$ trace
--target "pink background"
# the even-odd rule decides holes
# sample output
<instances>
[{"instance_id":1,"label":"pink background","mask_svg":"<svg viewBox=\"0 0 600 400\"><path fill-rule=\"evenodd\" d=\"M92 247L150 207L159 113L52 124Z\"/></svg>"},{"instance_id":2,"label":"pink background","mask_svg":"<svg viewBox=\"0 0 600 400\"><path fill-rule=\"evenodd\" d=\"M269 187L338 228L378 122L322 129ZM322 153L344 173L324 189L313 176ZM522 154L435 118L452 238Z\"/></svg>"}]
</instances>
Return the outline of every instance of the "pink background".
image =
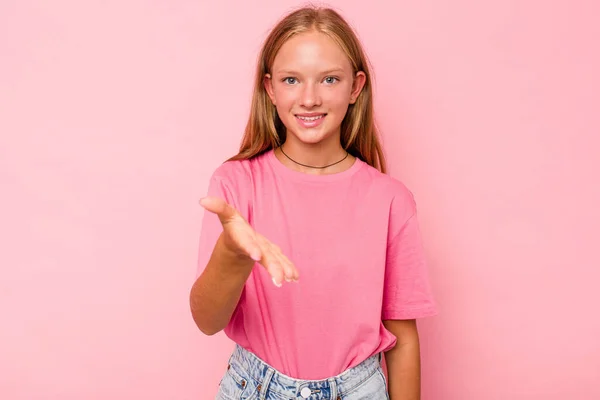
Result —
<instances>
[{"instance_id":1,"label":"pink background","mask_svg":"<svg viewBox=\"0 0 600 400\"><path fill-rule=\"evenodd\" d=\"M232 344L223 334L204 338L193 324L188 307L188 292L194 276L201 208L197 205L213 169L236 150L247 116L255 56L270 25L298 2L281 0L235 1L65 1L0 1L0 182L2 186L0 277L0 398L4 400L213 399ZM376 71L376 106L393 175L407 182L417 198L441 315L422 322L424 400L600 399L600 311L598 232L600 224L600 77L598 3L594 1L483 1L393 2L335 1L359 32Z\"/></svg>"}]
</instances>

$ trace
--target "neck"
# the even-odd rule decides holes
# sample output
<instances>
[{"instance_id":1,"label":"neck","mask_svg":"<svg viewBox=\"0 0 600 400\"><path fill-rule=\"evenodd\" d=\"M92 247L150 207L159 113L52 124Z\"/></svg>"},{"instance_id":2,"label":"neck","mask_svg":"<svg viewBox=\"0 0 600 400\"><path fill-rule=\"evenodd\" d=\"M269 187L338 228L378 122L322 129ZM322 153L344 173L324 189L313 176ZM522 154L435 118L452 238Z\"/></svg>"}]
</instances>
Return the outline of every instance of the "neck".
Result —
<instances>
[{"instance_id":1,"label":"neck","mask_svg":"<svg viewBox=\"0 0 600 400\"><path fill-rule=\"evenodd\" d=\"M289 168L305 173L312 174L328 174L340 172L348 168L353 163L354 158L345 151L339 142L334 146L326 146L319 144L310 147L294 145L286 141L275 153L279 160Z\"/></svg>"}]
</instances>

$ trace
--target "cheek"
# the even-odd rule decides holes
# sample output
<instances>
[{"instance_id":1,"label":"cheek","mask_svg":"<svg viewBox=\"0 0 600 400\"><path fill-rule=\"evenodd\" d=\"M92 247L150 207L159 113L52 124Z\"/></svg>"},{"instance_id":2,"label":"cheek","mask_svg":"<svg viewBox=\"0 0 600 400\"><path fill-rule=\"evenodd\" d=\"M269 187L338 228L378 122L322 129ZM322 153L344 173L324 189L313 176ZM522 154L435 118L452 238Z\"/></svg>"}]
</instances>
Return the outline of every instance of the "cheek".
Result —
<instances>
[{"instance_id":1,"label":"cheek","mask_svg":"<svg viewBox=\"0 0 600 400\"><path fill-rule=\"evenodd\" d=\"M351 92L347 87L341 87L324 93L323 100L325 101L333 107L338 108L343 108L348 106L350 100Z\"/></svg>"},{"instance_id":2,"label":"cheek","mask_svg":"<svg viewBox=\"0 0 600 400\"><path fill-rule=\"evenodd\" d=\"M339 114L340 113L345 114L346 111L349 105L349 96L342 94L337 94L328 99L327 103L330 110L334 111Z\"/></svg>"},{"instance_id":3,"label":"cheek","mask_svg":"<svg viewBox=\"0 0 600 400\"><path fill-rule=\"evenodd\" d=\"M277 90L274 92L274 96L277 104L277 108L279 109L283 109L290 106L294 104L294 100L295 98L293 92L289 90Z\"/></svg>"}]
</instances>

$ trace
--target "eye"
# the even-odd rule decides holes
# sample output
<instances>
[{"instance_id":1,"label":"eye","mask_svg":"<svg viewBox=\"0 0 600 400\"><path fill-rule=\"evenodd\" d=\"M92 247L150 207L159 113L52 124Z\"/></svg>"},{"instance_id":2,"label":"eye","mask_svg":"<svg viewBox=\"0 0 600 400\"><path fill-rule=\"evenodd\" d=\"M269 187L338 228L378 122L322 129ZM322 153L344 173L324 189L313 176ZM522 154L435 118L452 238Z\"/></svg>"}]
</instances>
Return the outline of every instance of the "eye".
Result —
<instances>
[{"instance_id":1,"label":"eye","mask_svg":"<svg viewBox=\"0 0 600 400\"><path fill-rule=\"evenodd\" d=\"M291 77L287 77L282 80L285 83L292 85L296 83L298 83L297 82L296 78Z\"/></svg>"},{"instance_id":2,"label":"eye","mask_svg":"<svg viewBox=\"0 0 600 400\"><path fill-rule=\"evenodd\" d=\"M328 84L332 84L339 80L337 77L329 76L324 79L324 81Z\"/></svg>"}]
</instances>

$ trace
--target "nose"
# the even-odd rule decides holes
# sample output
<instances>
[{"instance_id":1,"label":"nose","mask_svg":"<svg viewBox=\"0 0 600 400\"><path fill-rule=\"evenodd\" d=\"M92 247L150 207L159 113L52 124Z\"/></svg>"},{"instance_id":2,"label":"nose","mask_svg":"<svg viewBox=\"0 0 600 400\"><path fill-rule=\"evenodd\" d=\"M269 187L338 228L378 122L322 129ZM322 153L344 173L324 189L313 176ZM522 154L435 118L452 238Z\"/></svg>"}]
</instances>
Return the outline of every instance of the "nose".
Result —
<instances>
[{"instance_id":1,"label":"nose","mask_svg":"<svg viewBox=\"0 0 600 400\"><path fill-rule=\"evenodd\" d=\"M300 101L301 105L306 108L311 108L315 106L319 106L321 104L321 100L318 88L315 84L306 83L302 89Z\"/></svg>"}]
</instances>

